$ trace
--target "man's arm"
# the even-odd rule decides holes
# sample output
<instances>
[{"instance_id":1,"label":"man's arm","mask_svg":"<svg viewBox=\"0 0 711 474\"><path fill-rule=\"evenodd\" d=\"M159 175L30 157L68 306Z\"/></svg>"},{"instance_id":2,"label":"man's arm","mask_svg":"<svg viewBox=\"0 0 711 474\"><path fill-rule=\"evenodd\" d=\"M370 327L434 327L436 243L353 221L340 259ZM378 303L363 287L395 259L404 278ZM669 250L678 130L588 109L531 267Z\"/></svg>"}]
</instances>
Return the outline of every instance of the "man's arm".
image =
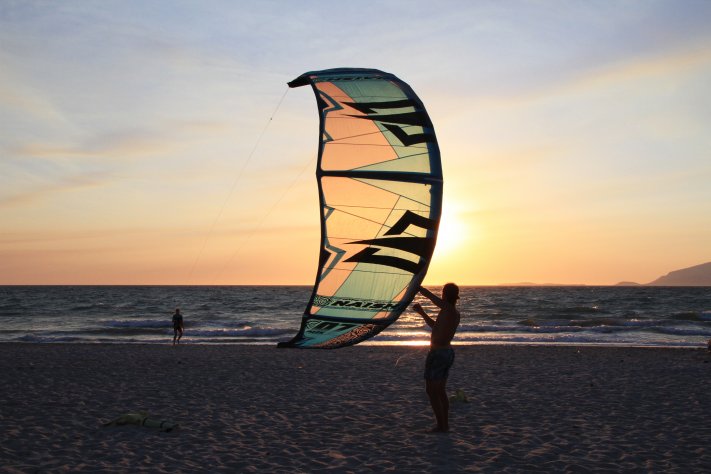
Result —
<instances>
[{"instance_id":1,"label":"man's arm","mask_svg":"<svg viewBox=\"0 0 711 474\"><path fill-rule=\"evenodd\" d=\"M424 296L428 298L433 303L441 309L444 309L447 303L439 297L432 293L432 292L421 286L418 291Z\"/></svg>"},{"instance_id":2,"label":"man's arm","mask_svg":"<svg viewBox=\"0 0 711 474\"><path fill-rule=\"evenodd\" d=\"M435 320L434 320L427 314L419 303L415 303L411 308L419 314L420 314L429 327L433 327L435 323Z\"/></svg>"}]
</instances>

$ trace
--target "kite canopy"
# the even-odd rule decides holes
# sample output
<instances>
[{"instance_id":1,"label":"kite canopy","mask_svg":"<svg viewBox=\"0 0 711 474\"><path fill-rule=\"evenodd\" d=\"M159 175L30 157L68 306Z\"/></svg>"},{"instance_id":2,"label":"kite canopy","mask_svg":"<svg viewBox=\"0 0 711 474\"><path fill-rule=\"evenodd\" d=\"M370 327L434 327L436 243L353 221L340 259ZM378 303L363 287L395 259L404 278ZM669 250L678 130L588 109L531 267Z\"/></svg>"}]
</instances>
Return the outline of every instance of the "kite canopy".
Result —
<instances>
[{"instance_id":1,"label":"kite canopy","mask_svg":"<svg viewBox=\"0 0 711 474\"><path fill-rule=\"evenodd\" d=\"M432 123L421 101L409 86L392 74L373 69L340 68L305 73L289 83L290 88L311 85L315 93L320 117L320 136L317 170L321 212L321 250L315 287L303 316L299 332L290 342L279 343L279 347L303 347L336 348L355 344L375 335L397 319L410 303L425 276L434 248L441 211L442 175L439 150Z\"/></svg>"}]
</instances>

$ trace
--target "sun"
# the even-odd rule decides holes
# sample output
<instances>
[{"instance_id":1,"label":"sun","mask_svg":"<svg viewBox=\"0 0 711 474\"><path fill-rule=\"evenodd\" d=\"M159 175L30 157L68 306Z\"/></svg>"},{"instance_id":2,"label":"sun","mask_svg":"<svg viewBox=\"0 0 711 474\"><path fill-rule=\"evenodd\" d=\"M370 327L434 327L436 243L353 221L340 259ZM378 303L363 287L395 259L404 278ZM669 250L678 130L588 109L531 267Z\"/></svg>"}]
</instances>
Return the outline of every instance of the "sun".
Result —
<instances>
[{"instance_id":1,"label":"sun","mask_svg":"<svg viewBox=\"0 0 711 474\"><path fill-rule=\"evenodd\" d=\"M460 217L456 206L449 206L444 208L440 221L439 228L435 250L435 255L439 256L443 256L451 253L458 249L467 240L469 231L467 225Z\"/></svg>"}]
</instances>

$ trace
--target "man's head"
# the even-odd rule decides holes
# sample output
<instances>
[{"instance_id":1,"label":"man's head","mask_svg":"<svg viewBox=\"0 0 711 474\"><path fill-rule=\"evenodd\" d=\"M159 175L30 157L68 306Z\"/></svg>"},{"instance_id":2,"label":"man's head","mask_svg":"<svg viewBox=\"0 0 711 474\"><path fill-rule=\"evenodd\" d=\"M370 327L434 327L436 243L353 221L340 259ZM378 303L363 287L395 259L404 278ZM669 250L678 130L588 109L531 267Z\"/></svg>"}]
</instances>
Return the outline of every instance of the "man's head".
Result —
<instances>
[{"instance_id":1,"label":"man's head","mask_svg":"<svg viewBox=\"0 0 711 474\"><path fill-rule=\"evenodd\" d=\"M456 284L452 283L448 283L444 285L442 292L442 298L446 301L451 304L455 304L459 298L459 288Z\"/></svg>"}]
</instances>

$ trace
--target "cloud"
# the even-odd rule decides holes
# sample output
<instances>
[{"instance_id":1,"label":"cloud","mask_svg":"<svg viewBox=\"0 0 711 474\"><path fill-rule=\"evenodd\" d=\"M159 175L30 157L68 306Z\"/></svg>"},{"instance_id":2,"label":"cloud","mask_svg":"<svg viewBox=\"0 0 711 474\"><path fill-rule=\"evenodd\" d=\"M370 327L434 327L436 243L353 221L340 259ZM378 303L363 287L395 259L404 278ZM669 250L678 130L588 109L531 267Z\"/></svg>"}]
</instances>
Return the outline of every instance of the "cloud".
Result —
<instances>
[{"instance_id":1,"label":"cloud","mask_svg":"<svg viewBox=\"0 0 711 474\"><path fill-rule=\"evenodd\" d=\"M506 107L518 107L533 102L574 95L578 95L620 84L633 84L665 76L671 76L681 78L695 74L701 69L711 67L711 43L705 43L689 45L685 48L669 51L664 51L615 59L603 64L590 64L572 71L561 70L556 74L550 74L543 80L529 81L522 83L516 83L515 89L471 96L469 110L483 106Z\"/></svg>"},{"instance_id":2,"label":"cloud","mask_svg":"<svg viewBox=\"0 0 711 474\"><path fill-rule=\"evenodd\" d=\"M611 84L637 81L664 75L682 76L689 73L698 68L711 66L711 44L705 44L686 50L669 52L665 54L632 58L594 70L570 79L567 83L560 84L553 90L545 91L543 95L574 93L603 87Z\"/></svg>"},{"instance_id":3,"label":"cloud","mask_svg":"<svg viewBox=\"0 0 711 474\"><path fill-rule=\"evenodd\" d=\"M18 192L10 193L4 196L0 196L0 208L4 208L30 204L54 194L80 190L80 189L97 187L109 181L109 177L98 173L86 173L60 178L59 180L41 185L36 185L29 189L24 189Z\"/></svg>"},{"instance_id":4,"label":"cloud","mask_svg":"<svg viewBox=\"0 0 711 474\"><path fill-rule=\"evenodd\" d=\"M96 133L74 144L59 144L40 142L19 144L6 149L7 154L22 157L58 159L87 158L117 158L121 159L140 158L169 154L181 149L187 141L206 139L219 135L226 135L233 130L233 126L227 122L215 120L196 120L182 121L173 120L164 123L162 127L158 127L151 129L121 129L100 133Z\"/></svg>"},{"instance_id":5,"label":"cloud","mask_svg":"<svg viewBox=\"0 0 711 474\"><path fill-rule=\"evenodd\" d=\"M80 146L62 145L56 145L40 143L30 143L17 146L10 150L14 154L21 157L37 158L58 159L88 158L97 157L130 157L138 154L143 155L150 152L152 149L157 150L161 148L157 143L151 143L147 141L131 141L111 145L105 144L79 145Z\"/></svg>"}]
</instances>

